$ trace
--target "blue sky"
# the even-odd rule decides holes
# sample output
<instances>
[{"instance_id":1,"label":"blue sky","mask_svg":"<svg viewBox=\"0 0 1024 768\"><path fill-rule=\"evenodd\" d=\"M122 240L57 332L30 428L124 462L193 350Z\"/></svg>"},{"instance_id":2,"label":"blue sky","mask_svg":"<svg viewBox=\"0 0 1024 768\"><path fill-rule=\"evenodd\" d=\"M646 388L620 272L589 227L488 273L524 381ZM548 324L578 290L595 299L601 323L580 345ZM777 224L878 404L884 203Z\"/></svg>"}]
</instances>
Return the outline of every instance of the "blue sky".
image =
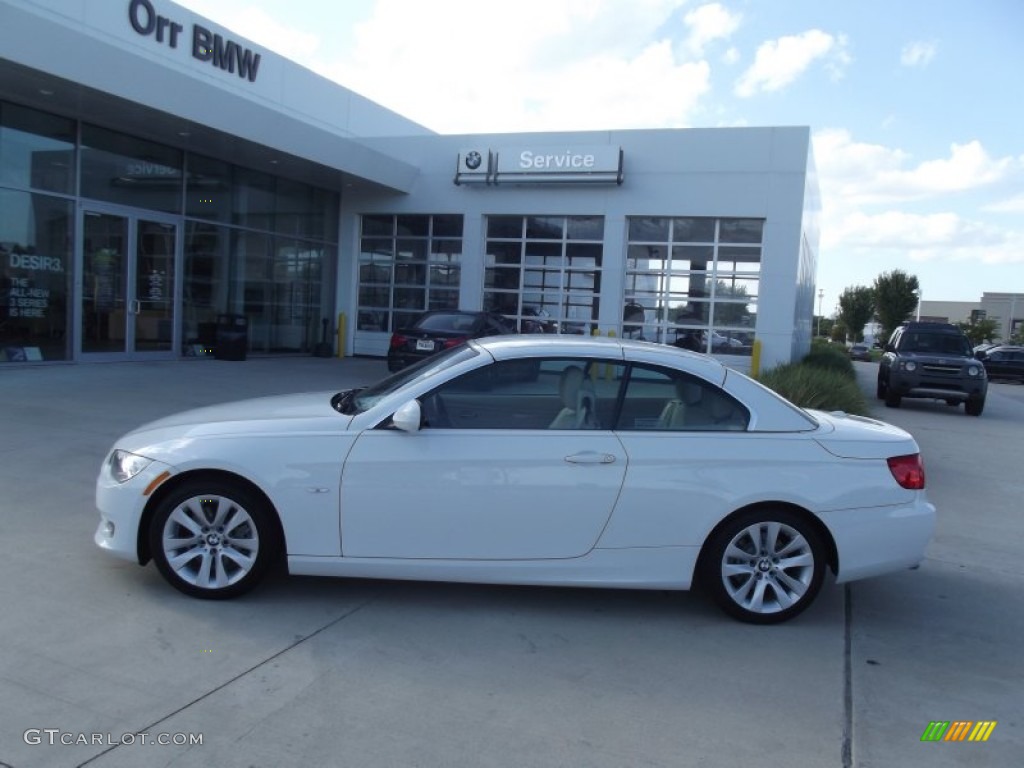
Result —
<instances>
[{"instance_id":1,"label":"blue sky","mask_svg":"<svg viewBox=\"0 0 1024 768\"><path fill-rule=\"evenodd\" d=\"M818 276L826 316L846 287L871 284L880 273L897 268L918 276L925 300L977 301L985 290L1024 292L1024 6L1020 0L724 0L714 3L685 0L181 0L177 2L440 133L687 127L806 125L812 129L824 209Z\"/></svg>"}]
</instances>

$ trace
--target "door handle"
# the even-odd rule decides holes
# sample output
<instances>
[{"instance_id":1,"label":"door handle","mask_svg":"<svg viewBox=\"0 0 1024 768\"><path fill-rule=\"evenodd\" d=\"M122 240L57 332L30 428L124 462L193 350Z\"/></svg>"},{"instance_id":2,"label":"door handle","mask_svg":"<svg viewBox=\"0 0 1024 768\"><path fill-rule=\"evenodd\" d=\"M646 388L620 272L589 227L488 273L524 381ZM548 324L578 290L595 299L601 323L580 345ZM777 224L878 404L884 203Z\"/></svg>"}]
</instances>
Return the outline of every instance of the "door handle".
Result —
<instances>
[{"instance_id":1,"label":"door handle","mask_svg":"<svg viewBox=\"0 0 1024 768\"><path fill-rule=\"evenodd\" d=\"M586 451L565 457L565 462L576 464L610 464L616 462L616 457L611 454Z\"/></svg>"},{"instance_id":2,"label":"door handle","mask_svg":"<svg viewBox=\"0 0 1024 768\"><path fill-rule=\"evenodd\" d=\"M130 313L137 315L141 313L141 301L137 299L130 301Z\"/></svg>"}]
</instances>

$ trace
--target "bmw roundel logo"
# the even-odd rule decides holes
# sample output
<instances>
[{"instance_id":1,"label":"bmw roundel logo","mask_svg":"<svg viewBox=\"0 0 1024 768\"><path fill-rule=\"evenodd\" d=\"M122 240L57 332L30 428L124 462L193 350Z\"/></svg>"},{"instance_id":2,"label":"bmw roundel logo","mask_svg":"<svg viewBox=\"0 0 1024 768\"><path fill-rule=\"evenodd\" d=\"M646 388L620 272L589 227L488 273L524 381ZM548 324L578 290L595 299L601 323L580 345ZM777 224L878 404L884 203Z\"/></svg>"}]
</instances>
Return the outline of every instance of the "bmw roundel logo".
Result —
<instances>
[{"instance_id":1,"label":"bmw roundel logo","mask_svg":"<svg viewBox=\"0 0 1024 768\"><path fill-rule=\"evenodd\" d=\"M465 156L465 164L468 169L475 170L479 168L482 162L482 155L477 151L470 151Z\"/></svg>"}]
</instances>

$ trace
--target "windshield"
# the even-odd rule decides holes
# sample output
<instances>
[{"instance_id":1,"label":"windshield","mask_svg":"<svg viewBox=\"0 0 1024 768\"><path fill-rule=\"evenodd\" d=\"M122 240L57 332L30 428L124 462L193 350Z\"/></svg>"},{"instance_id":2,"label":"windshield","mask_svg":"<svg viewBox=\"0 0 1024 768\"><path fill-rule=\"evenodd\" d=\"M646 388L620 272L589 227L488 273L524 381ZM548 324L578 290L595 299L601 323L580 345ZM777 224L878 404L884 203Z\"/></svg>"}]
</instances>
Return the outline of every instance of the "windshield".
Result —
<instances>
[{"instance_id":1,"label":"windshield","mask_svg":"<svg viewBox=\"0 0 1024 768\"><path fill-rule=\"evenodd\" d=\"M413 326L419 330L428 331L451 332L470 332L476 320L474 315L454 313L450 314L432 314L424 316Z\"/></svg>"},{"instance_id":2,"label":"windshield","mask_svg":"<svg viewBox=\"0 0 1024 768\"><path fill-rule=\"evenodd\" d=\"M429 379L437 376L453 366L479 355L477 351L463 344L446 351L421 360L368 387L355 391L344 412L350 415L358 414L370 409L382 399L415 381Z\"/></svg>"},{"instance_id":3,"label":"windshield","mask_svg":"<svg viewBox=\"0 0 1024 768\"><path fill-rule=\"evenodd\" d=\"M928 354L939 354L963 356L972 356L973 353L965 336L953 334L915 332L906 334L901 345L901 351Z\"/></svg>"}]
</instances>

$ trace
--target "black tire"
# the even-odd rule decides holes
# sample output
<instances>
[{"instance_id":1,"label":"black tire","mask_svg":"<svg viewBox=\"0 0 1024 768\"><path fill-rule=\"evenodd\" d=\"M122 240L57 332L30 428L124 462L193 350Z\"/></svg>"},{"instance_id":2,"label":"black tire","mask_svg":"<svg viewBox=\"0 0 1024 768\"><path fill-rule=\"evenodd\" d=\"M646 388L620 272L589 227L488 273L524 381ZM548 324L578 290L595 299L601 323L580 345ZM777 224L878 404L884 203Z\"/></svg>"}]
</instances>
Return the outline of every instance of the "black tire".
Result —
<instances>
[{"instance_id":1,"label":"black tire","mask_svg":"<svg viewBox=\"0 0 1024 768\"><path fill-rule=\"evenodd\" d=\"M240 484L224 480L212 479L186 482L160 501L152 517L148 533L151 554L160 573L173 587L190 596L207 599L226 599L246 593L259 582L280 551L280 538L270 510L262 497Z\"/></svg>"},{"instance_id":2,"label":"black tire","mask_svg":"<svg viewBox=\"0 0 1024 768\"><path fill-rule=\"evenodd\" d=\"M976 417L981 415L984 409L985 401L985 397L980 398L974 398L968 399L965 403L965 411L967 415L974 416Z\"/></svg>"},{"instance_id":3,"label":"black tire","mask_svg":"<svg viewBox=\"0 0 1024 768\"><path fill-rule=\"evenodd\" d=\"M883 378L880 375L877 379L876 392L876 397L881 400L885 399L887 390L887 385Z\"/></svg>"},{"instance_id":4,"label":"black tire","mask_svg":"<svg viewBox=\"0 0 1024 768\"><path fill-rule=\"evenodd\" d=\"M814 600L822 586L826 563L826 549L815 529L803 516L785 509L759 509L738 515L716 530L702 548L698 577L702 586L725 613L744 622L756 624L773 624L789 620L805 610Z\"/></svg>"},{"instance_id":5,"label":"black tire","mask_svg":"<svg viewBox=\"0 0 1024 768\"><path fill-rule=\"evenodd\" d=\"M899 408L901 403L901 395L898 394L887 388L884 399L886 407L895 408Z\"/></svg>"}]
</instances>

